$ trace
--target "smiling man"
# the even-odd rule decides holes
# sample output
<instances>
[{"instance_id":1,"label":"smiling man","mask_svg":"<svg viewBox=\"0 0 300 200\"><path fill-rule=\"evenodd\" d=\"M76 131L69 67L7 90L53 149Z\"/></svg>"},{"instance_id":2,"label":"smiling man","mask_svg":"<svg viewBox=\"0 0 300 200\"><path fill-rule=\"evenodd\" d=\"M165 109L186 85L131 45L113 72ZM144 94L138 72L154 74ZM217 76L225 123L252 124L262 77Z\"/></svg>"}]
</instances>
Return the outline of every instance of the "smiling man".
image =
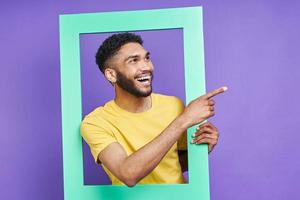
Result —
<instances>
[{"instance_id":1,"label":"smiling man","mask_svg":"<svg viewBox=\"0 0 300 200\"><path fill-rule=\"evenodd\" d=\"M130 33L119 33L111 36L105 40L99 48L96 55L96 62L106 79L113 85L115 92L115 98L104 105L97 108L85 117L81 125L81 134L90 147L93 156L96 162L101 165L109 176L113 184L125 184L131 187L137 184L186 183L182 174L187 168L187 148L186 129L203 121L214 115L214 102L212 97L225 91L226 87L220 88L195 99L185 108L181 100L176 97L152 93L153 67L150 57L150 53L142 46L143 42L140 36ZM218 130L210 123L203 123L194 135L193 144L208 143L209 153L216 144L218 139Z\"/></svg>"}]
</instances>

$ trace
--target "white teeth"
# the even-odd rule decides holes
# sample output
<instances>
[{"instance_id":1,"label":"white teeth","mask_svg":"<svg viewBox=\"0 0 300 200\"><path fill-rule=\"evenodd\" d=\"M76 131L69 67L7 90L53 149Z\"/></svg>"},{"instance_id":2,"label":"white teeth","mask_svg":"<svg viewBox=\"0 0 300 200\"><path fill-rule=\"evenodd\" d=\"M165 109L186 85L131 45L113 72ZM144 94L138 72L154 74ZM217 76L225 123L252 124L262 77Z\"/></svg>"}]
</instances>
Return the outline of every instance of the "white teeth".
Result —
<instances>
[{"instance_id":1,"label":"white teeth","mask_svg":"<svg viewBox=\"0 0 300 200\"><path fill-rule=\"evenodd\" d=\"M137 78L138 81L148 80L152 77L148 76L144 76L144 77Z\"/></svg>"}]
</instances>

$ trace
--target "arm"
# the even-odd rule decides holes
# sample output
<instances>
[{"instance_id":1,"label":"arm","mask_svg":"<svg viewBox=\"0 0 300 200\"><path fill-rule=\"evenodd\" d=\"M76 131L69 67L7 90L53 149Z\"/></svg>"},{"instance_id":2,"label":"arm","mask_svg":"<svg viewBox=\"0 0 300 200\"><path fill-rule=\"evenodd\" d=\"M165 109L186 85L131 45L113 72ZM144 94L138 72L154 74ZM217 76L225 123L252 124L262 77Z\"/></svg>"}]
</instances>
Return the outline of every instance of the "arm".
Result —
<instances>
[{"instance_id":1,"label":"arm","mask_svg":"<svg viewBox=\"0 0 300 200\"><path fill-rule=\"evenodd\" d=\"M184 131L190 126L183 117L178 117L158 136L140 149L129 156L128 156L123 148L120 144L116 143L112 143L101 152L98 157L101 162L120 180L130 187L134 186L136 183L147 175L158 165L161 160L169 150L176 142Z\"/></svg>"},{"instance_id":2,"label":"arm","mask_svg":"<svg viewBox=\"0 0 300 200\"><path fill-rule=\"evenodd\" d=\"M190 103L186 108L183 113L174 120L163 132L150 142L134 153L128 156L122 146L117 143L112 143L99 153L98 158L116 177L128 186L132 187L140 180L150 173L154 169L169 150L176 142L185 131L188 128L200 122L201 122L214 115L214 111L211 107L210 98L225 91L223 88L221 88L212 92L197 98Z\"/></svg>"}]
</instances>

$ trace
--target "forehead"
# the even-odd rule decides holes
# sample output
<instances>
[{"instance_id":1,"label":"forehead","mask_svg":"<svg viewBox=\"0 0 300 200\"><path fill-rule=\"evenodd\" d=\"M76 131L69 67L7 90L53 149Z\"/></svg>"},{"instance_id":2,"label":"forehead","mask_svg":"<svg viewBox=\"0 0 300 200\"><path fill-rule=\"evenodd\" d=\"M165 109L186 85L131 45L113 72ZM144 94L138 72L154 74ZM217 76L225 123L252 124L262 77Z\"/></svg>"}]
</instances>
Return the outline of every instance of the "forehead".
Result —
<instances>
[{"instance_id":1,"label":"forehead","mask_svg":"<svg viewBox=\"0 0 300 200\"><path fill-rule=\"evenodd\" d=\"M143 46L138 43L128 43L124 45L123 45L118 52L116 56L119 56L124 58L125 57L131 56L134 55L143 55L147 53L147 52L144 48Z\"/></svg>"}]
</instances>

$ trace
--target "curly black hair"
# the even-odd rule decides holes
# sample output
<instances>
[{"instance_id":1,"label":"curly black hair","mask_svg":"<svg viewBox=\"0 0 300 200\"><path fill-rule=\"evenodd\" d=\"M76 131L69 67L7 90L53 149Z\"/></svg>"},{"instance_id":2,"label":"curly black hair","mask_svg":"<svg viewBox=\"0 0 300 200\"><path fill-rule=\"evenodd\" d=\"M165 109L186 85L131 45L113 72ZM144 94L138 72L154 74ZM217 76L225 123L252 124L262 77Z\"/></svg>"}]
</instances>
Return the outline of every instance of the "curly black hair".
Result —
<instances>
[{"instance_id":1,"label":"curly black hair","mask_svg":"<svg viewBox=\"0 0 300 200\"><path fill-rule=\"evenodd\" d=\"M97 52L95 58L96 56L96 63L98 66L101 72L104 73L107 64L106 62L117 53L122 46L128 43L133 42L138 43L142 46L143 42L142 38L138 35L132 33L126 32L124 33L120 33L114 34L109 37L102 43Z\"/></svg>"}]
</instances>

